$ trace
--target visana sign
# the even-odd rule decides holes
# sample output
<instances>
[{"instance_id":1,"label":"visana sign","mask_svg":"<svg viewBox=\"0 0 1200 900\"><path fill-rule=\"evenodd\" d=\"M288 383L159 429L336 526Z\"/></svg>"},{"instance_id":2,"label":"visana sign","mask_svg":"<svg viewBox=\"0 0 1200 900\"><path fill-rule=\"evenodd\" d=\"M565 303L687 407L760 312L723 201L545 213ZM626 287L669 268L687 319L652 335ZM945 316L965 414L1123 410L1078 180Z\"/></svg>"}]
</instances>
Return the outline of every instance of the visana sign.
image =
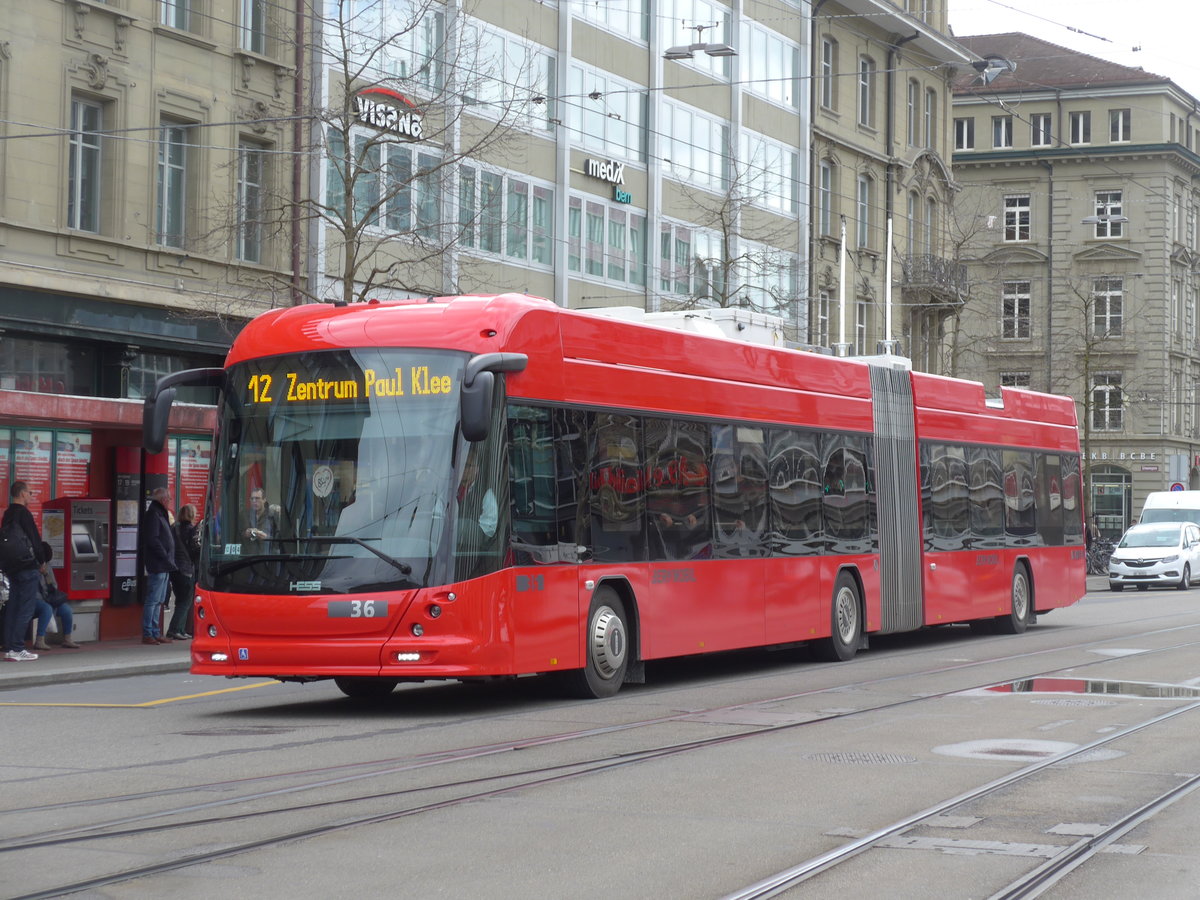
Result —
<instances>
[{"instance_id":1,"label":"visana sign","mask_svg":"<svg viewBox=\"0 0 1200 900\"><path fill-rule=\"evenodd\" d=\"M411 101L400 93L384 88L367 88L354 96L359 122L391 132L410 140L420 140L423 136L422 116Z\"/></svg>"}]
</instances>

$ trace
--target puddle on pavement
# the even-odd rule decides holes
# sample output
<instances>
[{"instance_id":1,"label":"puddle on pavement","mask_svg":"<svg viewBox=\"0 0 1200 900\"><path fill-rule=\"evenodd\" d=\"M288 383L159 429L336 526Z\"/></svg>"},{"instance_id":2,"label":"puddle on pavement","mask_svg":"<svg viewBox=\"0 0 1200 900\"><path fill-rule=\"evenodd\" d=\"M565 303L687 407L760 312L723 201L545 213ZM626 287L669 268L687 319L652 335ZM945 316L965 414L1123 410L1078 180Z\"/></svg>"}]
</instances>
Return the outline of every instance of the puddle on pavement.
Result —
<instances>
[{"instance_id":1,"label":"puddle on pavement","mask_svg":"<svg viewBox=\"0 0 1200 900\"><path fill-rule=\"evenodd\" d=\"M1083 679L1042 677L1040 678L1022 679L982 689L984 693L1078 695L1165 699L1191 699L1200 698L1200 687L1175 684L1148 683L1099 679Z\"/></svg>"}]
</instances>

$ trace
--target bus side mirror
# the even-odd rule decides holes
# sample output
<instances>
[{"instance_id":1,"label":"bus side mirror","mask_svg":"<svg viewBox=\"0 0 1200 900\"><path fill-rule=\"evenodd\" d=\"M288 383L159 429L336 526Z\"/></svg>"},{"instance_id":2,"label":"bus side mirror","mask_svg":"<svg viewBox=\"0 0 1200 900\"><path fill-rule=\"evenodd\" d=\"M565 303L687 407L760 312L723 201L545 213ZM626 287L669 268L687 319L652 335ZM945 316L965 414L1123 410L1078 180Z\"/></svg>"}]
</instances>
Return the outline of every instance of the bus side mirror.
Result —
<instances>
[{"instance_id":1,"label":"bus side mirror","mask_svg":"<svg viewBox=\"0 0 1200 900\"><path fill-rule=\"evenodd\" d=\"M159 379L145 400L143 411L143 448L152 455L161 452L165 444L171 407L173 403L178 385L189 385L213 387L223 390L225 385L226 371L220 368L204 368L187 370L166 375Z\"/></svg>"},{"instance_id":2,"label":"bus side mirror","mask_svg":"<svg viewBox=\"0 0 1200 900\"><path fill-rule=\"evenodd\" d=\"M465 439L471 442L483 441L487 436L491 419L495 375L490 371L482 371L477 374L471 384L463 384L460 396L460 409L462 424L462 433Z\"/></svg>"},{"instance_id":3,"label":"bus side mirror","mask_svg":"<svg viewBox=\"0 0 1200 900\"><path fill-rule=\"evenodd\" d=\"M527 367L528 358L526 354L503 352L493 352L477 355L471 358L466 365L460 390L460 414L462 434L470 442L483 441L487 436L491 420L495 380L494 372L521 372Z\"/></svg>"},{"instance_id":4,"label":"bus side mirror","mask_svg":"<svg viewBox=\"0 0 1200 900\"><path fill-rule=\"evenodd\" d=\"M143 411L143 447L148 453L155 454L162 452L165 443L170 413L176 392L175 388L169 388L161 392L155 392L146 398Z\"/></svg>"}]
</instances>

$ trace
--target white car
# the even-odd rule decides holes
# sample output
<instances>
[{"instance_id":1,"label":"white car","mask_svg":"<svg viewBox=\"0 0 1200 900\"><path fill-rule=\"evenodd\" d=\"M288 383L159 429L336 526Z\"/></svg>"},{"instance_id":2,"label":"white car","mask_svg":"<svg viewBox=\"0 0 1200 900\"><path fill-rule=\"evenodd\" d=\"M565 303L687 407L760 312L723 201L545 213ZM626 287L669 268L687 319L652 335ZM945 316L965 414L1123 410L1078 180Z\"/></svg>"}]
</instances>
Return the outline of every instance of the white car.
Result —
<instances>
[{"instance_id":1,"label":"white car","mask_svg":"<svg viewBox=\"0 0 1200 900\"><path fill-rule=\"evenodd\" d=\"M1139 590L1146 590L1152 585L1173 586L1183 590L1191 586L1194 578L1200 576L1200 526L1192 523L1160 522L1132 525L1122 537L1109 561L1110 589L1121 592L1125 585L1136 585Z\"/></svg>"}]
</instances>

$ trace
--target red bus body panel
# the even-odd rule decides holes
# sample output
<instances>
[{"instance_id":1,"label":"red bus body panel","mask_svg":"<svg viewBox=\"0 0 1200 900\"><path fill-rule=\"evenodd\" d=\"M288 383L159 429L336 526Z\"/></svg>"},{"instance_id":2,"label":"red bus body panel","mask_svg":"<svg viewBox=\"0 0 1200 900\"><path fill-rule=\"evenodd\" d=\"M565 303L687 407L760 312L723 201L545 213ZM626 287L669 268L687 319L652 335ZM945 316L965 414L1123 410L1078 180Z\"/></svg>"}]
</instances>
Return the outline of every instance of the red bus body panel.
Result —
<instances>
[{"instance_id":1,"label":"red bus body panel","mask_svg":"<svg viewBox=\"0 0 1200 900\"><path fill-rule=\"evenodd\" d=\"M634 597L638 656L651 659L829 637L831 596L839 571L850 570L862 588L867 632L881 628L879 554L868 554L619 564L577 563L512 568L465 583L376 595L355 595L355 599L388 605L386 617L331 618L326 608L331 597L199 593L205 618L198 622L192 652L194 673L314 678L341 675L431 678L513 675L582 667L586 661L584 627L593 583L617 581ZM478 353L504 351L528 354L526 370L505 375L507 395L515 399L769 424L804 425L871 435L874 428L869 367L863 362L726 340L564 310L545 300L516 295L348 305L313 305L270 311L247 325L228 354L227 364L293 352L368 346L449 348ZM1075 602L1084 592L1083 545L922 552L925 623L955 622L1007 614L1014 566L1022 559L1030 566L1038 611ZM989 405L979 384L912 373L916 438L1079 452L1074 407L1069 399L1005 390L1003 409ZM421 655L418 661L397 661L398 653Z\"/></svg>"}]
</instances>

